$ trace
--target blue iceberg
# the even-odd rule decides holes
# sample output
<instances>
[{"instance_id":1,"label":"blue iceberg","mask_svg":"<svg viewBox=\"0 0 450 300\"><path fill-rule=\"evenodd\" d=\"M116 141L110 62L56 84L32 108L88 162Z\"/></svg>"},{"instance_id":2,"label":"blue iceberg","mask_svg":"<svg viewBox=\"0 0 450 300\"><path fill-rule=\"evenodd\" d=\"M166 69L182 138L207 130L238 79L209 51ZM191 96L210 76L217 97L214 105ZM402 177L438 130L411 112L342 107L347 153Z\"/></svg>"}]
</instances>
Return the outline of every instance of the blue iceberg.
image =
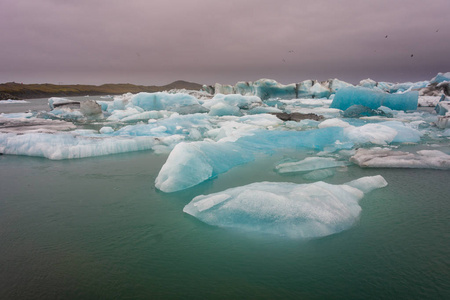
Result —
<instances>
[{"instance_id":1,"label":"blue iceberg","mask_svg":"<svg viewBox=\"0 0 450 300\"><path fill-rule=\"evenodd\" d=\"M323 150L326 146L339 147L346 147L346 144L335 143L338 141L343 141L346 139L343 129L339 127L332 127L308 131L255 131L249 136L244 136L233 142L221 142L203 141L188 143L179 143L171 152L166 162L161 169L155 181L155 186L160 190L164 192L173 192L189 188L225 172L234 167L254 160L257 154L271 154L280 149L310 149Z\"/></svg>"},{"instance_id":2,"label":"blue iceberg","mask_svg":"<svg viewBox=\"0 0 450 300\"><path fill-rule=\"evenodd\" d=\"M147 111L152 111L167 110L185 114L194 113L204 112L206 111L200 104L197 98L193 96L186 94L181 93L171 94L165 92L161 92L151 93L142 92L135 95L131 98L131 103L135 106L139 107Z\"/></svg>"},{"instance_id":3,"label":"blue iceberg","mask_svg":"<svg viewBox=\"0 0 450 300\"><path fill-rule=\"evenodd\" d=\"M342 185L335 185L319 182L305 184L262 182L229 189L218 193L197 196L189 204L184 207L183 211L210 225L226 228L233 228L248 231L279 235L294 238L312 238L325 236L337 233L351 228L358 219L361 211L359 202L365 194L375 189L384 187L388 184L381 175L369 177L363 177Z\"/></svg>"},{"instance_id":4,"label":"blue iceberg","mask_svg":"<svg viewBox=\"0 0 450 300\"><path fill-rule=\"evenodd\" d=\"M417 108L419 95L417 91L411 91L399 94L390 94L379 90L362 87L344 87L337 91L332 103L331 102L330 108L335 108L345 110L354 105L362 105L373 109L377 109L381 106L384 106L394 110L416 110Z\"/></svg>"}]
</instances>

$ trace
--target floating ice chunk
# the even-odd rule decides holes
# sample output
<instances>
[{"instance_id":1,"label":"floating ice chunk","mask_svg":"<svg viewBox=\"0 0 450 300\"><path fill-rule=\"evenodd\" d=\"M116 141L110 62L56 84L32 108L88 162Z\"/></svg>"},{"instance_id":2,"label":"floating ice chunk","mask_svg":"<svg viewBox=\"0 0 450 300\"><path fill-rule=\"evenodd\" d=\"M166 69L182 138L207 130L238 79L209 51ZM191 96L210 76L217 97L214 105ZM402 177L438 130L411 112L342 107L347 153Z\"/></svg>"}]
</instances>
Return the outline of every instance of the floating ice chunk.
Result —
<instances>
[{"instance_id":1,"label":"floating ice chunk","mask_svg":"<svg viewBox=\"0 0 450 300\"><path fill-rule=\"evenodd\" d=\"M31 117L26 114L0 114L0 132L7 133L11 133L20 134L38 132L52 133L60 131L75 129L77 127L72 123L59 120L44 119ZM6 115L19 115L19 117L14 118L4 117Z\"/></svg>"},{"instance_id":2,"label":"floating ice chunk","mask_svg":"<svg viewBox=\"0 0 450 300\"><path fill-rule=\"evenodd\" d=\"M442 129L446 128L450 128L450 114L448 113L444 116L438 116L438 118L436 124L437 127Z\"/></svg>"},{"instance_id":3,"label":"floating ice chunk","mask_svg":"<svg viewBox=\"0 0 450 300\"><path fill-rule=\"evenodd\" d=\"M275 107L265 106L259 106L249 110L247 113L250 114L261 114L278 113L282 113L282 110L279 109Z\"/></svg>"},{"instance_id":4,"label":"floating ice chunk","mask_svg":"<svg viewBox=\"0 0 450 300\"><path fill-rule=\"evenodd\" d=\"M394 115L390 114L387 114L383 111L379 109L375 110L372 109L368 107L361 105L352 105L344 111L343 116L345 118L356 118L372 116L382 116L391 117Z\"/></svg>"},{"instance_id":5,"label":"floating ice chunk","mask_svg":"<svg viewBox=\"0 0 450 300\"><path fill-rule=\"evenodd\" d=\"M436 113L439 115L443 116L447 114L450 110L450 101L441 101L439 102L438 102L435 108Z\"/></svg>"},{"instance_id":6,"label":"floating ice chunk","mask_svg":"<svg viewBox=\"0 0 450 300\"><path fill-rule=\"evenodd\" d=\"M402 168L417 168L450 169L450 156L438 150L425 150L417 151L417 154L412 153L392 150L384 148L378 148L366 149L360 148L350 160L362 167L369 167Z\"/></svg>"},{"instance_id":7,"label":"floating ice chunk","mask_svg":"<svg viewBox=\"0 0 450 300\"><path fill-rule=\"evenodd\" d=\"M237 94L246 95L254 95L253 86L252 82L244 82L242 81L235 84L234 89L235 90Z\"/></svg>"},{"instance_id":8,"label":"floating ice chunk","mask_svg":"<svg viewBox=\"0 0 450 300\"><path fill-rule=\"evenodd\" d=\"M379 125L386 126L391 128L397 131L397 134L391 142L398 143L419 143L422 136L424 134L418 130L414 127L416 126L414 122L409 123L405 123L397 121L388 121L379 123ZM420 117L418 121L423 121Z\"/></svg>"},{"instance_id":9,"label":"floating ice chunk","mask_svg":"<svg viewBox=\"0 0 450 300\"><path fill-rule=\"evenodd\" d=\"M328 119L322 122L318 125L319 128L334 127L343 127L343 128L351 126L350 125L350 124L342 120L337 118L332 118L334 119Z\"/></svg>"},{"instance_id":10,"label":"floating ice chunk","mask_svg":"<svg viewBox=\"0 0 450 300\"><path fill-rule=\"evenodd\" d=\"M215 94L225 94L223 95L230 94L235 94L235 91L233 86L229 85L223 85L219 83L216 83L214 88Z\"/></svg>"},{"instance_id":11,"label":"floating ice chunk","mask_svg":"<svg viewBox=\"0 0 450 300\"><path fill-rule=\"evenodd\" d=\"M172 89L167 92L170 94L177 94L181 93L182 94L187 94L193 96L197 99L200 100L205 100L210 99L214 96L212 94L205 91L181 89Z\"/></svg>"},{"instance_id":12,"label":"floating ice chunk","mask_svg":"<svg viewBox=\"0 0 450 300\"><path fill-rule=\"evenodd\" d=\"M410 90L415 90L424 88L429 85L429 81L422 81L418 82L414 82L416 83L409 82L392 84L389 89L385 90L391 93L395 93L402 92Z\"/></svg>"},{"instance_id":13,"label":"floating ice chunk","mask_svg":"<svg viewBox=\"0 0 450 300\"><path fill-rule=\"evenodd\" d=\"M241 113L239 107L230 105L222 102L221 102L212 106L208 114L212 116L218 116L233 115L237 116L241 115Z\"/></svg>"},{"instance_id":14,"label":"floating ice chunk","mask_svg":"<svg viewBox=\"0 0 450 300\"><path fill-rule=\"evenodd\" d=\"M141 108L137 107L127 107L126 109L122 110L117 109L112 111L110 116L107 119L107 121L120 121L123 119L128 118L126 117L136 116L142 113L143 111Z\"/></svg>"},{"instance_id":15,"label":"floating ice chunk","mask_svg":"<svg viewBox=\"0 0 450 300\"><path fill-rule=\"evenodd\" d=\"M180 143L172 151L170 155L171 158L170 163L165 163L161 169L157 178L156 179L155 184L157 188L163 191L175 191L172 186L176 185L179 190L188 188L194 185L198 182L202 182L213 176L213 167L204 150L194 144ZM185 167L188 164L196 167L194 168ZM203 145L207 142L201 142Z\"/></svg>"},{"instance_id":16,"label":"floating ice chunk","mask_svg":"<svg viewBox=\"0 0 450 300\"><path fill-rule=\"evenodd\" d=\"M114 132L114 129L112 127L106 126L104 127L103 127L98 131L102 134L110 134Z\"/></svg>"},{"instance_id":17,"label":"floating ice chunk","mask_svg":"<svg viewBox=\"0 0 450 300\"><path fill-rule=\"evenodd\" d=\"M328 157L308 157L303 160L296 162L290 162L278 164L275 168L279 173L284 173L303 172L331 168L344 166L348 165L348 162L341 161L337 161L336 159Z\"/></svg>"},{"instance_id":18,"label":"floating ice chunk","mask_svg":"<svg viewBox=\"0 0 450 300\"><path fill-rule=\"evenodd\" d=\"M0 100L0 104L6 104L10 103L8 104L14 103L12 104L19 103L29 103L28 101L22 100L16 100L8 99L6 100Z\"/></svg>"},{"instance_id":19,"label":"floating ice chunk","mask_svg":"<svg viewBox=\"0 0 450 300\"><path fill-rule=\"evenodd\" d=\"M256 96L245 96L238 94L231 94L227 95L221 94L217 94L210 100L208 100L203 103L203 107L210 109L219 103L237 107L243 109L248 109L252 107L262 105L262 102L260 98Z\"/></svg>"},{"instance_id":20,"label":"floating ice chunk","mask_svg":"<svg viewBox=\"0 0 450 300\"><path fill-rule=\"evenodd\" d=\"M255 159L255 155L260 154L270 154L279 149L291 149L304 148L321 150L330 145L337 147L336 140L345 140L342 128L333 127L308 131L253 131L251 135L243 136L233 142L227 141L215 142L203 141L177 145L171 153L162 169L161 169L155 182L155 186L162 191L167 192L173 192L185 189L196 185L210 178L225 172L234 167L241 164L247 163ZM199 158L192 158L199 155Z\"/></svg>"},{"instance_id":21,"label":"floating ice chunk","mask_svg":"<svg viewBox=\"0 0 450 300\"><path fill-rule=\"evenodd\" d=\"M66 106L72 108L80 108L80 103L79 101L75 101L64 98L54 97L52 97L48 99L48 103L51 110L55 109L57 107Z\"/></svg>"},{"instance_id":22,"label":"floating ice chunk","mask_svg":"<svg viewBox=\"0 0 450 300\"><path fill-rule=\"evenodd\" d=\"M412 91L399 94L391 94L378 90L371 89L363 87L346 87L337 91L330 108L337 108L343 110L347 109L353 105L362 105L375 110L381 106L385 106L395 110L416 110L418 102L418 91Z\"/></svg>"},{"instance_id":23,"label":"floating ice chunk","mask_svg":"<svg viewBox=\"0 0 450 300\"><path fill-rule=\"evenodd\" d=\"M185 114L192 113L204 112L206 111L200 104L198 100L194 97L190 95L186 94L171 94L164 92L150 93L142 92L137 94L132 97L131 102L134 106L138 106L146 111L161 110L167 110Z\"/></svg>"},{"instance_id":24,"label":"floating ice chunk","mask_svg":"<svg viewBox=\"0 0 450 300\"><path fill-rule=\"evenodd\" d=\"M145 112L129 115L125 117L120 120L122 122L133 123L131 122L146 121L152 119L157 119L166 118L170 116L174 112L164 111L145 111Z\"/></svg>"},{"instance_id":25,"label":"floating ice chunk","mask_svg":"<svg viewBox=\"0 0 450 300\"><path fill-rule=\"evenodd\" d=\"M448 73L439 73L432 79L430 81L431 84L435 83L439 83L447 81L450 81L450 72L446 72Z\"/></svg>"},{"instance_id":26,"label":"floating ice chunk","mask_svg":"<svg viewBox=\"0 0 450 300\"><path fill-rule=\"evenodd\" d=\"M54 109L47 113L46 113L48 117L58 119L62 119L68 121L76 121L80 120L85 119L85 116L81 113L79 109L73 109L69 107L71 106L58 106L58 107Z\"/></svg>"},{"instance_id":27,"label":"floating ice chunk","mask_svg":"<svg viewBox=\"0 0 450 300\"><path fill-rule=\"evenodd\" d=\"M14 119L18 119L31 118L33 115L33 113L29 112L27 113L0 113L0 119L3 118Z\"/></svg>"},{"instance_id":28,"label":"floating ice chunk","mask_svg":"<svg viewBox=\"0 0 450 300\"><path fill-rule=\"evenodd\" d=\"M103 114L101 105L99 105L96 101L92 100L85 100L87 101L82 101L80 104L80 112L85 116L89 118L94 118L98 119L99 118L103 118Z\"/></svg>"},{"instance_id":29,"label":"floating ice chunk","mask_svg":"<svg viewBox=\"0 0 450 300\"><path fill-rule=\"evenodd\" d=\"M335 93L342 88L346 87L353 86L353 85L344 81L342 81L337 79L333 79L331 80L330 81L329 86L333 94L334 93Z\"/></svg>"},{"instance_id":30,"label":"floating ice chunk","mask_svg":"<svg viewBox=\"0 0 450 300\"><path fill-rule=\"evenodd\" d=\"M126 93L126 94L114 96L113 104L112 106L108 106L108 112L111 108L111 110L125 110L128 105L133 97L134 95L131 93Z\"/></svg>"},{"instance_id":31,"label":"floating ice chunk","mask_svg":"<svg viewBox=\"0 0 450 300\"><path fill-rule=\"evenodd\" d=\"M421 107L435 107L439 102L441 98L442 97L436 96L419 96L418 106Z\"/></svg>"},{"instance_id":32,"label":"floating ice chunk","mask_svg":"<svg viewBox=\"0 0 450 300\"><path fill-rule=\"evenodd\" d=\"M326 86L318 82L314 82L316 83L310 88L310 93L312 94L312 98L328 98L331 94L331 90Z\"/></svg>"},{"instance_id":33,"label":"floating ice chunk","mask_svg":"<svg viewBox=\"0 0 450 300\"><path fill-rule=\"evenodd\" d=\"M376 87L377 86L377 82L369 78L367 79L361 80L359 84L359 86L372 89Z\"/></svg>"},{"instance_id":34,"label":"floating ice chunk","mask_svg":"<svg viewBox=\"0 0 450 300\"><path fill-rule=\"evenodd\" d=\"M365 192L388 185L383 177L379 176L366 177L341 185L333 185L322 182L306 184L262 182L229 189L218 193L197 196L190 203L184 207L183 211L210 225L227 228L233 228L253 232L272 234L294 238L312 238L325 236L337 233L351 228L358 219L362 208L357 204L363 197Z\"/></svg>"},{"instance_id":35,"label":"floating ice chunk","mask_svg":"<svg viewBox=\"0 0 450 300\"><path fill-rule=\"evenodd\" d=\"M96 101L101 107L102 111L111 111L113 110L114 102L112 101Z\"/></svg>"},{"instance_id":36,"label":"floating ice chunk","mask_svg":"<svg viewBox=\"0 0 450 300\"><path fill-rule=\"evenodd\" d=\"M391 143L397 135L399 133L394 129L385 125L377 124L368 124L358 127L350 127L346 128L346 133L348 138L356 143L361 144L370 143L380 145L385 145Z\"/></svg>"},{"instance_id":37,"label":"floating ice chunk","mask_svg":"<svg viewBox=\"0 0 450 300\"><path fill-rule=\"evenodd\" d=\"M296 84L283 85L279 83L274 80L268 79L260 79L253 83L254 94L263 100L266 100L272 98L290 99L297 98L297 89Z\"/></svg>"},{"instance_id":38,"label":"floating ice chunk","mask_svg":"<svg viewBox=\"0 0 450 300\"><path fill-rule=\"evenodd\" d=\"M82 136L70 133L57 133L52 134L44 133L30 133L18 135L14 134L0 134L0 145L3 145L3 154L22 155L45 157L54 160L79 158L135 151L151 149L156 143L155 139L151 137L104 137L98 136L94 138L89 136Z\"/></svg>"}]
</instances>

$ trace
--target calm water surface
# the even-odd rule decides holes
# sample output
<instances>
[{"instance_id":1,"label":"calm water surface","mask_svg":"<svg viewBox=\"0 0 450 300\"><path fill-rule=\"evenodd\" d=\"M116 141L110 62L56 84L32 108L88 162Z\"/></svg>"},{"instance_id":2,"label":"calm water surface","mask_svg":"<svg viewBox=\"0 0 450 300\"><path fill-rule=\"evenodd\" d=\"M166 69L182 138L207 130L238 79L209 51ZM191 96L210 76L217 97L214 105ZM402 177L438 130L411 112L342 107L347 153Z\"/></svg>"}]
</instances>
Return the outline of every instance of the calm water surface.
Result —
<instances>
[{"instance_id":1,"label":"calm water surface","mask_svg":"<svg viewBox=\"0 0 450 300\"><path fill-rule=\"evenodd\" d=\"M361 176L382 174L389 183L388 187L371 192L361 201L362 211L360 220L352 229L328 237L309 240L292 240L280 237L239 232L209 226L182 212L183 208L194 196L262 180L304 182L301 176L280 176L273 171L273 165L281 159L281 155L263 159L231 170L215 179L183 192L167 194L156 191L153 183L167 156L148 152L139 152L105 157L60 161L18 156L0 156L0 262L0 299L71 298L91 299L106 298L245 298L366 299L370 298L443 299L450 295L450 198L450 172L430 170L395 170L350 168L327 181L331 183L343 183Z\"/></svg>"}]
</instances>

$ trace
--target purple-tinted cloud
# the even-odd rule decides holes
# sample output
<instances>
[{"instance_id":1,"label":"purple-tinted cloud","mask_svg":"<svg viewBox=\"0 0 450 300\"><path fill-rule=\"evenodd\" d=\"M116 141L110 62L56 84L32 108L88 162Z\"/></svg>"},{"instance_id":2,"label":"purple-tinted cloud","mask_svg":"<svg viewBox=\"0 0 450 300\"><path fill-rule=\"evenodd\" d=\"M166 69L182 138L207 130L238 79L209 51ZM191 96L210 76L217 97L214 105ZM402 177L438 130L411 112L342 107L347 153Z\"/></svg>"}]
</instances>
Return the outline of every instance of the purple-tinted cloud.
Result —
<instances>
[{"instance_id":1,"label":"purple-tinted cloud","mask_svg":"<svg viewBox=\"0 0 450 300\"><path fill-rule=\"evenodd\" d=\"M128 82L143 84L162 84L179 79L211 84L215 82L234 83L240 80L254 80L267 77L286 83L302 81L309 78L322 80L335 77L352 82L369 77L377 80L398 81L428 80L438 72L450 71L450 60L446 59L450 50L450 19L447 12L450 6L447 0L423 1L352 1L272 1L152 0L69 1L43 0L3 0L0 4L0 81L85 83Z\"/></svg>"}]
</instances>

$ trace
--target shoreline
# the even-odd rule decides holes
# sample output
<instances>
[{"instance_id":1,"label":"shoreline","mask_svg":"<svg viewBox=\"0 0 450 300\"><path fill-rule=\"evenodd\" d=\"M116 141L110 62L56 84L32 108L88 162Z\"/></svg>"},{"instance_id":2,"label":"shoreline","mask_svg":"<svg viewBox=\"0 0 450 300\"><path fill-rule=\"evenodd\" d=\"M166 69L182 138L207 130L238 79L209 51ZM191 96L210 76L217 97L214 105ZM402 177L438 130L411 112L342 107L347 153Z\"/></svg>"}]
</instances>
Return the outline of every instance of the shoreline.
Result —
<instances>
[{"instance_id":1,"label":"shoreline","mask_svg":"<svg viewBox=\"0 0 450 300\"><path fill-rule=\"evenodd\" d=\"M147 92L156 92L174 89L179 89L200 90L203 86L200 84L179 80L163 86L148 86L129 84L104 84L99 86L93 85L66 85L44 84L24 84L12 82L4 83L0 84L0 100L19 100L43 98L54 97L73 97L90 95L94 96L113 95L119 95L130 92L132 93Z\"/></svg>"}]
</instances>

